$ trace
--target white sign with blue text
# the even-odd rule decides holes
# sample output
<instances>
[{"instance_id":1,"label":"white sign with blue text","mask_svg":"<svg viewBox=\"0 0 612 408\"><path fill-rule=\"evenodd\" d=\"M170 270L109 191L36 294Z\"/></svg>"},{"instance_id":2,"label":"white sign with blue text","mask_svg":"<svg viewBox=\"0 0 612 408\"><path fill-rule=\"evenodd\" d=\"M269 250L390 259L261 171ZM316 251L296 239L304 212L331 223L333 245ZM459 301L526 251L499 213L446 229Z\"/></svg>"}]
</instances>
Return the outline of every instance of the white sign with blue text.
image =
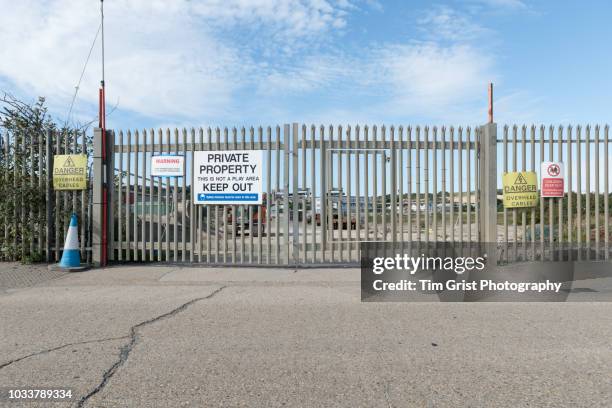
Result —
<instances>
[{"instance_id":1,"label":"white sign with blue text","mask_svg":"<svg viewBox=\"0 0 612 408\"><path fill-rule=\"evenodd\" d=\"M194 191L193 195L195 204L262 204L263 184L262 180L263 174L263 150L229 150L227 151L194 151L193 172L194 178L193 182Z\"/></svg>"}]
</instances>

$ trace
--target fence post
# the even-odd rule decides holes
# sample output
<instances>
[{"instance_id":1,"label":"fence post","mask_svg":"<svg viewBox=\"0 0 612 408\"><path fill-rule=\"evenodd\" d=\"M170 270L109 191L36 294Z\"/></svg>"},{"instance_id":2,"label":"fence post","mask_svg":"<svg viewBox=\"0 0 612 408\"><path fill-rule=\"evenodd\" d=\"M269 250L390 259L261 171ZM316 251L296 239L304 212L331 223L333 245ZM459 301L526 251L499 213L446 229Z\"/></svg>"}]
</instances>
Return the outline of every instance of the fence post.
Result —
<instances>
[{"instance_id":1,"label":"fence post","mask_svg":"<svg viewBox=\"0 0 612 408\"><path fill-rule=\"evenodd\" d=\"M290 224L289 197L289 190L290 184L289 177L290 173L289 171L290 149L290 125L286 123L283 127L283 145L284 143L283 178L284 183L283 186L283 223L282 227L284 228L284 242L283 247L286 253L287 266L290 262L289 230ZM280 152L276 153L280 155ZM278 177L280 177L279 173Z\"/></svg>"},{"instance_id":2,"label":"fence post","mask_svg":"<svg viewBox=\"0 0 612 408\"><path fill-rule=\"evenodd\" d=\"M324 127L321 125L319 134L320 142L320 215L319 215L321 230L321 260L324 264L326 260L327 236L327 180L327 151L326 149L327 145L324 136ZM316 215L314 221L316 225ZM314 167L314 160L312 164Z\"/></svg>"},{"instance_id":3,"label":"fence post","mask_svg":"<svg viewBox=\"0 0 612 408\"><path fill-rule=\"evenodd\" d=\"M480 173L479 204L480 202L480 226L479 237L481 245L484 245L487 256L487 264L491 266L495 267L497 263L497 252L496 248L497 240L497 123L489 123L482 126L481 130L479 151Z\"/></svg>"},{"instance_id":4,"label":"fence post","mask_svg":"<svg viewBox=\"0 0 612 408\"><path fill-rule=\"evenodd\" d=\"M293 218L292 229L292 250L293 256L292 260L294 265L297 267L299 260L299 221L298 202L299 204L298 195L298 137L299 127L298 123L293 123L292 128L291 149L292 171L292 213ZM306 217L306 211L302 208L302 217ZM289 166L287 162L285 166Z\"/></svg>"},{"instance_id":5,"label":"fence post","mask_svg":"<svg viewBox=\"0 0 612 408\"><path fill-rule=\"evenodd\" d=\"M51 260L52 242L55 235L53 228L54 224L53 215L54 210L53 206L56 201L51 198L55 195L52 189L53 155L52 138L54 134L51 130L47 130L46 139L45 156L46 154L45 188L46 210L46 246L45 250L46 256L46 262L50 264Z\"/></svg>"},{"instance_id":6,"label":"fence post","mask_svg":"<svg viewBox=\"0 0 612 408\"><path fill-rule=\"evenodd\" d=\"M103 245L102 241L103 233L103 195L105 178L102 154L103 147L102 142L102 129L94 128L93 151L93 169L92 202L92 264L97 267L102 264L103 250Z\"/></svg>"},{"instance_id":7,"label":"fence post","mask_svg":"<svg viewBox=\"0 0 612 408\"><path fill-rule=\"evenodd\" d=\"M114 261L114 232L115 228L114 223L114 204L115 194L114 171L115 166L114 151L115 143L114 145L115 135L114 130L106 130L107 135L106 138L107 143L106 150L106 160L107 200L107 244L106 242L107 250L107 261Z\"/></svg>"}]
</instances>

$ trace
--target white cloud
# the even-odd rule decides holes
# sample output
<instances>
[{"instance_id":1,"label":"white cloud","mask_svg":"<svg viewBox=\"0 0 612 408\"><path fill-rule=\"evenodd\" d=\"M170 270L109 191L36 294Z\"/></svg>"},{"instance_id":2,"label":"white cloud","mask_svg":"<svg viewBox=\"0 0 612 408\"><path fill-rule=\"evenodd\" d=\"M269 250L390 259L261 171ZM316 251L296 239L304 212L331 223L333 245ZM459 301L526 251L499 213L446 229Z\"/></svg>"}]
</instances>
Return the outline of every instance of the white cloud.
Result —
<instances>
[{"instance_id":1,"label":"white cloud","mask_svg":"<svg viewBox=\"0 0 612 408\"><path fill-rule=\"evenodd\" d=\"M317 91L324 91L332 87L338 87L346 81L352 82L362 72L354 62L354 58L346 55L325 54L327 55L312 55L302 59L300 63L296 65L279 67L280 68L270 67L268 71L263 74L258 85L258 93L265 95L270 95L282 93L307 93Z\"/></svg>"},{"instance_id":2,"label":"white cloud","mask_svg":"<svg viewBox=\"0 0 612 408\"><path fill-rule=\"evenodd\" d=\"M305 58L295 66L272 70L261 79L258 89L261 94L279 96L290 94L324 93L328 98L360 98L364 107L363 112L368 116L382 117L423 116L434 118L458 118L462 115L472 118L479 117L480 103L486 108L486 88L488 83L496 78L493 55L475 41L485 34L489 34L488 30L475 23L469 16L446 6L437 6L427 10L417 22L428 40L377 44L362 48L358 54L332 53ZM331 108L335 112L346 113L347 109L339 106Z\"/></svg>"},{"instance_id":3,"label":"white cloud","mask_svg":"<svg viewBox=\"0 0 612 408\"><path fill-rule=\"evenodd\" d=\"M381 12L385 9L384 8L381 2L377 0L365 0L365 3L371 8L376 11Z\"/></svg>"},{"instance_id":4,"label":"white cloud","mask_svg":"<svg viewBox=\"0 0 612 408\"><path fill-rule=\"evenodd\" d=\"M496 8L504 8L515 9L519 10L529 8L525 1L519 0L471 0L476 3L481 3L488 6Z\"/></svg>"},{"instance_id":5,"label":"white cloud","mask_svg":"<svg viewBox=\"0 0 612 408\"><path fill-rule=\"evenodd\" d=\"M470 41L486 34L492 33L475 22L467 15L447 6L436 6L426 12L423 17L418 20L421 29L429 39L456 41Z\"/></svg>"},{"instance_id":6,"label":"white cloud","mask_svg":"<svg viewBox=\"0 0 612 408\"><path fill-rule=\"evenodd\" d=\"M411 42L406 44L391 44L365 50L358 56L349 56L341 54L307 58L300 64L289 69L275 70L261 78L258 88L258 97L265 97L272 101L282 99L287 96L315 95L325 102L333 101L333 107L326 104L310 104L307 110L315 112L323 118L334 117L342 123L360 116L362 121L389 118L426 117L441 120L470 120L484 117L480 110L486 113L486 87L488 82L495 78L493 57L468 44L445 45L435 42ZM359 101L357 108L352 101Z\"/></svg>"},{"instance_id":7,"label":"white cloud","mask_svg":"<svg viewBox=\"0 0 612 408\"><path fill-rule=\"evenodd\" d=\"M191 9L196 15L207 19L208 23L220 27L227 27L227 25L250 25L254 24L258 26L266 25L272 31L279 32L286 37L311 35L333 28L343 27L346 23L344 10L351 7L351 3L344 1L336 4L325 0L209 0L192 2Z\"/></svg>"},{"instance_id":8,"label":"white cloud","mask_svg":"<svg viewBox=\"0 0 612 408\"><path fill-rule=\"evenodd\" d=\"M496 80L494 55L487 48L482 38L491 37L492 31L476 23L469 15L447 6L433 6L416 22L428 41L409 41L405 43L387 45L374 52L372 60L377 62L372 66L381 84L381 89L388 98L388 102L382 104L380 108L396 116L408 111L411 115L425 116L437 120L458 120L464 122L479 118L482 104L486 107L486 87L489 82Z\"/></svg>"},{"instance_id":9,"label":"white cloud","mask_svg":"<svg viewBox=\"0 0 612 408\"><path fill-rule=\"evenodd\" d=\"M493 61L491 57L470 45L460 44L445 46L432 42L390 46L379 51L379 69L381 81L386 84L386 92L393 98L387 107L388 111L408 112L441 117L458 107L480 100L487 83L493 76Z\"/></svg>"},{"instance_id":10,"label":"white cloud","mask_svg":"<svg viewBox=\"0 0 612 408\"><path fill-rule=\"evenodd\" d=\"M522 124L537 123L543 119L543 114L540 107L545 105L546 101L542 96L534 95L530 92L518 90L508 90L503 93L495 97L494 110L494 117L496 122L502 124Z\"/></svg>"},{"instance_id":11,"label":"white cloud","mask_svg":"<svg viewBox=\"0 0 612 408\"><path fill-rule=\"evenodd\" d=\"M170 2L159 0L119 0L105 3L106 59L107 94L109 102L120 99L120 109L134 111L143 115L204 119L223 116L231 109L233 95L251 78L257 67L251 55L227 33L238 32L244 27L270 34L266 39L268 46L279 47L303 37L312 38L345 25L343 8L324 0L183 0ZM28 94L50 95L51 105L61 111L67 109L86 56L99 23L99 3L74 0L56 0L43 3L33 0L16 1L0 0L0 40L0 75ZM81 87L79 99L95 106L100 75L100 51L96 47Z\"/></svg>"},{"instance_id":12,"label":"white cloud","mask_svg":"<svg viewBox=\"0 0 612 408\"><path fill-rule=\"evenodd\" d=\"M120 116L127 111L151 118L158 123L220 123L230 121L317 118L377 120L384 117L402 119L419 116L443 120L470 120L486 110L486 84L495 77L495 58L475 40L490 32L474 22L468 15L447 7L433 7L418 20L426 41L408 40L365 45L351 53L337 45L329 46L329 34L341 32L350 21L350 14L364 6L377 10L380 2L368 0L180 0L171 2L159 0L116 0L106 3L106 71L109 105L119 100ZM35 0L25 0L8 8L8 0L0 0L4 13L0 14L0 79L5 78L30 94L47 95L59 103L58 111L66 111L98 24L98 6L78 0L56 0L43 3ZM96 48L83 82L77 111L91 118L97 99L100 59Z\"/></svg>"},{"instance_id":13,"label":"white cloud","mask_svg":"<svg viewBox=\"0 0 612 408\"><path fill-rule=\"evenodd\" d=\"M473 14L498 15L517 13L532 15L538 15L537 6L535 8L533 2L522 0L465 0L465 9L469 11Z\"/></svg>"}]
</instances>

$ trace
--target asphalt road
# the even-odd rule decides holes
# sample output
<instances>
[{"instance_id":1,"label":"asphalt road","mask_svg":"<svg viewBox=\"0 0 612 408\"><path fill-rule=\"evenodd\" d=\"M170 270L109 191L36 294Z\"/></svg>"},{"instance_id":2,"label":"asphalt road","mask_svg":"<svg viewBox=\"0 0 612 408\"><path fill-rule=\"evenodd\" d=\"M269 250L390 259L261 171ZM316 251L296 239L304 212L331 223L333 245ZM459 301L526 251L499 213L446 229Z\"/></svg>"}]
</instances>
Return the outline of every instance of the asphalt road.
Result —
<instances>
[{"instance_id":1,"label":"asphalt road","mask_svg":"<svg viewBox=\"0 0 612 408\"><path fill-rule=\"evenodd\" d=\"M1 400L0 405L9 407L64 406L105 407L206 407L210 406L315 407L523 407L612 407L612 303L360 303L359 271L354 269L301 270L187 268L160 266L118 267L39 279L31 286L20 285L0 291L0 388L72 388L75 398L66 403L18 403Z\"/></svg>"}]
</instances>

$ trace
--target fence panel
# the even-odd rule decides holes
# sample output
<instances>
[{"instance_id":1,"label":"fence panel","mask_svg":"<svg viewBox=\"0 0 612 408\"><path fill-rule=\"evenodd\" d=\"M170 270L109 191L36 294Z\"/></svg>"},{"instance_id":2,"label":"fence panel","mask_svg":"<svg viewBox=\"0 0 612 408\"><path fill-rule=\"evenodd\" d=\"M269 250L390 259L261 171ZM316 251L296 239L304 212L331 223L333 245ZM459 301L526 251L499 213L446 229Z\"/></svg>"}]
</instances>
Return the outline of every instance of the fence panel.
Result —
<instances>
[{"instance_id":1,"label":"fence panel","mask_svg":"<svg viewBox=\"0 0 612 408\"><path fill-rule=\"evenodd\" d=\"M460 127L313 126L295 124L263 128L179 129L109 132L114 141L110 165L115 169L110 192L110 257L116 261L157 261L214 264L271 265L358 265L360 242L400 242L406 246L426 242L474 243L480 238L480 128ZM497 144L498 208L497 227L499 263L548 260L610 260L609 127L504 126ZM91 260L91 182L83 192L52 191L52 157L57 154L87 153L90 149L84 134L16 135L1 133L0 159L2 183L19 192L0 220L1 258L5 260L28 257L59 261L71 212L79 214L82 259ZM197 205L193 203L193 169L194 151L261 150L263 154L263 204L259 206L239 205ZM541 181L540 163L546 160L565 163L567 188L562 198L541 198L536 208L506 209L501 205L501 174L506 171L535 171ZM151 157L169 153L184 155L184 178L151 176ZM27 187L38 198L30 199L23 188Z\"/></svg>"},{"instance_id":2,"label":"fence panel","mask_svg":"<svg viewBox=\"0 0 612 408\"><path fill-rule=\"evenodd\" d=\"M90 208L91 174L89 174L87 188L81 191L54 191L52 183L53 159L56 154L88 154L87 135L81 131L63 132L50 131L28 134L16 134L0 127L0 169L3 192L2 209L3 216L0 220L0 261L39 261L56 262L60 260L71 214L76 213L78 218L81 259L85 262L91 259L91 229Z\"/></svg>"},{"instance_id":3,"label":"fence panel","mask_svg":"<svg viewBox=\"0 0 612 408\"><path fill-rule=\"evenodd\" d=\"M195 129L166 130L166 141L162 141L163 130L158 131L158 144L154 140L155 131L134 132L136 140L132 142L130 131L118 133L119 139L115 141L116 209L113 260L165 261L212 264L277 265L289 266L333 264L354 265L360 262L360 242L436 242L440 241L477 242L479 233L477 196L479 175L477 131L470 128L311 126L295 124L257 129L201 129L197 138ZM263 151L263 204L259 206L239 205L193 205L193 151L222 151L239 149ZM171 153L185 156L184 177L164 178L151 175L151 155Z\"/></svg>"},{"instance_id":4,"label":"fence panel","mask_svg":"<svg viewBox=\"0 0 612 408\"><path fill-rule=\"evenodd\" d=\"M565 166L565 192L563 197L553 198L540 198L536 207L512 209L512 220L508 219L509 209L502 209L499 236L500 263L531 261L580 260L595 261L610 260L610 235L609 158L612 153L609 146L608 126L566 126L533 126L529 127L513 125L503 127L503 138L498 140L503 160L503 171L535 171L541 184L540 163L545 161L562 162ZM513 163L509 167L509 157Z\"/></svg>"}]
</instances>

